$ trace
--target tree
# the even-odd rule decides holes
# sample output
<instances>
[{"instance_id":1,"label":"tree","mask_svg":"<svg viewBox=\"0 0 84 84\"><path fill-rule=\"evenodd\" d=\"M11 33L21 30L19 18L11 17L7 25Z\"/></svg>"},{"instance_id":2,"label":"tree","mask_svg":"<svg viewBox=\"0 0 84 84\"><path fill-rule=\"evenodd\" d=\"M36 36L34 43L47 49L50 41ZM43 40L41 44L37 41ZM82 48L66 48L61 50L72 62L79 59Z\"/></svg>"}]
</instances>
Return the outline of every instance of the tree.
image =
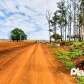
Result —
<instances>
[{"instance_id":1,"label":"tree","mask_svg":"<svg viewBox=\"0 0 84 84\"><path fill-rule=\"evenodd\" d=\"M54 13L52 19L50 21L52 27L53 28L49 30L54 33L53 34L52 36L56 34L57 34L57 30L59 27L61 36L61 41L65 40L66 42L67 38L69 38L69 42L72 38L75 40L80 40L78 41L84 40L84 0L75 0L77 1L73 0L60 0L57 4L57 9ZM72 32L73 29L73 34ZM56 39L55 40L56 42Z\"/></svg>"},{"instance_id":2,"label":"tree","mask_svg":"<svg viewBox=\"0 0 84 84\"><path fill-rule=\"evenodd\" d=\"M57 32L57 25L59 16L57 14L57 10L54 14L54 16L52 18L52 25L54 28L54 34L58 33Z\"/></svg>"},{"instance_id":3,"label":"tree","mask_svg":"<svg viewBox=\"0 0 84 84\"><path fill-rule=\"evenodd\" d=\"M82 35L84 31L84 0L80 0L80 7L79 20L79 38L80 36L79 40L80 42L82 38L83 41L84 35Z\"/></svg>"},{"instance_id":4,"label":"tree","mask_svg":"<svg viewBox=\"0 0 84 84\"><path fill-rule=\"evenodd\" d=\"M70 42L72 35L71 37L72 26L71 28L72 24L72 14L73 16L72 11L72 7L71 0L67 0L67 18L68 22L67 20L68 28L68 35L67 36L69 39Z\"/></svg>"},{"instance_id":5,"label":"tree","mask_svg":"<svg viewBox=\"0 0 84 84\"><path fill-rule=\"evenodd\" d=\"M18 40L26 40L27 38L27 36L24 32L24 31L18 28L13 29L11 32L11 36L10 34L11 40L15 41L14 40L20 41Z\"/></svg>"},{"instance_id":6,"label":"tree","mask_svg":"<svg viewBox=\"0 0 84 84\"><path fill-rule=\"evenodd\" d=\"M73 30L74 36L78 36L79 34L80 29L79 26L79 16L80 6L79 1L81 0L71 0L72 2L72 7L73 13L72 11L73 17ZM74 40L76 40L80 38L81 37L77 38L74 37Z\"/></svg>"},{"instance_id":7,"label":"tree","mask_svg":"<svg viewBox=\"0 0 84 84\"><path fill-rule=\"evenodd\" d=\"M49 11L47 11L46 18L48 23L49 31L49 39L51 44L51 31L52 31L51 27L50 23L51 25L51 12Z\"/></svg>"},{"instance_id":8,"label":"tree","mask_svg":"<svg viewBox=\"0 0 84 84\"><path fill-rule=\"evenodd\" d=\"M65 41L66 39L66 30L67 26L66 28L67 23L66 14L66 9L64 0L61 0L61 2L59 2L57 8L58 6L58 14L59 16L58 23L60 27L61 37L64 37L63 36L64 26L65 28ZM61 39L62 42L62 38Z\"/></svg>"},{"instance_id":9,"label":"tree","mask_svg":"<svg viewBox=\"0 0 84 84\"><path fill-rule=\"evenodd\" d=\"M63 40L63 35L65 38L65 41L67 36L66 35L67 29L66 31L67 27L67 17L66 16L67 12L67 8L66 8L64 0L60 0L62 1L58 2L58 6L57 4L58 10L55 11L51 21L50 20L51 24L52 28L53 27L52 31L53 29L53 35L57 34L57 30L58 26L60 28L61 38L62 36L61 41ZM63 32L64 34L65 33L65 37L64 35ZM56 39L55 40L56 42ZM65 32L64 32L64 31L65 31Z\"/></svg>"},{"instance_id":10,"label":"tree","mask_svg":"<svg viewBox=\"0 0 84 84\"><path fill-rule=\"evenodd\" d=\"M55 42L63 37L60 36L62 35L56 34L54 34L50 37L52 38L56 41Z\"/></svg>"}]
</instances>

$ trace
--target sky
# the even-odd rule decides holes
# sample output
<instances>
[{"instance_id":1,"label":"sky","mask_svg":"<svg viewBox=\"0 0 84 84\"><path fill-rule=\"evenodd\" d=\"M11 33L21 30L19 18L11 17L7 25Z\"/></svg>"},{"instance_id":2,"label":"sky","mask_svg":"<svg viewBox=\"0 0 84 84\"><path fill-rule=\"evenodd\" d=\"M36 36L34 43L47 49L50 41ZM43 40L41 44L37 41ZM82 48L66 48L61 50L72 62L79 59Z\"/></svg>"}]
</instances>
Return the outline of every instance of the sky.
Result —
<instances>
[{"instance_id":1,"label":"sky","mask_svg":"<svg viewBox=\"0 0 84 84\"><path fill-rule=\"evenodd\" d=\"M0 39L8 39L10 35L10 31L17 27L22 29L27 34L28 38L36 40L48 40L49 38L48 30L48 26L46 18L46 10L48 10L52 11L52 12L56 10L56 4L57 0L0 0Z\"/></svg>"}]
</instances>

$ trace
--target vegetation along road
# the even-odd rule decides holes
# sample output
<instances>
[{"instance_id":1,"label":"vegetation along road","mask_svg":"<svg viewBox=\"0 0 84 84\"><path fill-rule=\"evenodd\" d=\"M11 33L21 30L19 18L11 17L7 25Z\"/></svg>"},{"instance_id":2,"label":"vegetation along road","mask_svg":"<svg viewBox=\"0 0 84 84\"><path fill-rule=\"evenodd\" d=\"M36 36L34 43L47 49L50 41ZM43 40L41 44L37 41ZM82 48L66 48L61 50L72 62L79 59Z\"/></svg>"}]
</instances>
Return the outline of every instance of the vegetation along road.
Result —
<instances>
[{"instance_id":1,"label":"vegetation along road","mask_svg":"<svg viewBox=\"0 0 84 84\"><path fill-rule=\"evenodd\" d=\"M68 74L62 63L55 59L54 58L49 51L48 47L47 46L47 45L39 43L35 43L37 44L33 44L27 47L26 45L26 47L22 47L9 50L9 52L4 51L4 53L0 52L0 84L76 84L74 80L70 75L69 72Z\"/></svg>"}]
</instances>

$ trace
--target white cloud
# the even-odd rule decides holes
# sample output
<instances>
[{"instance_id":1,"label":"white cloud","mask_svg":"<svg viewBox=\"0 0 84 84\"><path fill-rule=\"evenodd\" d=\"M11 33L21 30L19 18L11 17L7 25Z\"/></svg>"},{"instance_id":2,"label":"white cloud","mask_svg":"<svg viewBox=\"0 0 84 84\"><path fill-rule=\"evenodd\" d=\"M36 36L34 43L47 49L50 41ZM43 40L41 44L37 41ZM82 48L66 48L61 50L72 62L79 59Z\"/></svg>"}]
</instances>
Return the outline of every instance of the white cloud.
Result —
<instances>
[{"instance_id":1,"label":"white cloud","mask_svg":"<svg viewBox=\"0 0 84 84\"><path fill-rule=\"evenodd\" d=\"M1 26L0 29L2 32L2 33L0 32L0 39L1 37L8 38L7 33L9 36L9 33L11 30L12 29L15 27L19 27L23 29L28 35L30 34L33 40L34 39L48 39L48 28L47 23L45 18L46 10L50 9L50 10L54 11L56 8L56 0L51 0L53 1L49 0L2 0L4 1L0 1L0 16L6 17L4 18L6 19L0 18L0 22ZM5 31L6 28L8 30L5 32L3 31ZM4 35L3 32L6 33Z\"/></svg>"}]
</instances>

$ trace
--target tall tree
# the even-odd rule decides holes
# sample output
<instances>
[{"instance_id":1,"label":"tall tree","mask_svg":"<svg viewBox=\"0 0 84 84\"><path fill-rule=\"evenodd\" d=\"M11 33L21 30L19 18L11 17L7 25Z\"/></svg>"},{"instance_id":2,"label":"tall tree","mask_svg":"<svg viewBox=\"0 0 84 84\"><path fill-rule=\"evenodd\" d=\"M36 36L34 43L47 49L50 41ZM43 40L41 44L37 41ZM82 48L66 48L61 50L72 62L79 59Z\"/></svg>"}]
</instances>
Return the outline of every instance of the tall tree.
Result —
<instances>
[{"instance_id":1,"label":"tall tree","mask_svg":"<svg viewBox=\"0 0 84 84\"><path fill-rule=\"evenodd\" d=\"M67 20L68 26L68 33L67 38L68 36L70 42L71 38L72 33L71 35L72 27L72 6L71 8L72 4L71 6L71 0L67 0L67 9L68 7L67 12L67 18L68 22Z\"/></svg>"},{"instance_id":2,"label":"tall tree","mask_svg":"<svg viewBox=\"0 0 84 84\"><path fill-rule=\"evenodd\" d=\"M80 0L80 8L79 21L79 34L80 36L79 40L81 40L81 37L83 41L84 39L84 34L83 36L84 28L84 0ZM81 34L82 34L82 35L81 36Z\"/></svg>"},{"instance_id":3,"label":"tall tree","mask_svg":"<svg viewBox=\"0 0 84 84\"><path fill-rule=\"evenodd\" d=\"M51 14L53 14L49 11L47 11L46 15L47 23L48 21L49 33L49 40L51 44Z\"/></svg>"},{"instance_id":4,"label":"tall tree","mask_svg":"<svg viewBox=\"0 0 84 84\"><path fill-rule=\"evenodd\" d=\"M58 18L59 16L57 14L57 10L54 14L54 16L52 18L51 22L53 29L52 28L53 32L53 35L56 35L57 33L57 28ZM56 38L55 41L56 43Z\"/></svg>"},{"instance_id":5,"label":"tall tree","mask_svg":"<svg viewBox=\"0 0 84 84\"><path fill-rule=\"evenodd\" d=\"M83 40L84 36L83 34L84 30L84 25L83 27L84 23L84 0L76 0L80 3L76 3L77 6L76 7L77 11L78 9L77 13L77 17L78 29L79 29L78 32L79 32L78 35L79 41Z\"/></svg>"},{"instance_id":6,"label":"tall tree","mask_svg":"<svg viewBox=\"0 0 84 84\"><path fill-rule=\"evenodd\" d=\"M79 33L79 23L78 19L79 13L79 0L71 0L72 2L72 9L73 7L72 11L73 9L72 15L73 13L73 27L74 39L75 40L79 38L78 34L79 35L78 31Z\"/></svg>"},{"instance_id":7,"label":"tall tree","mask_svg":"<svg viewBox=\"0 0 84 84\"><path fill-rule=\"evenodd\" d=\"M58 6L58 12L59 18L58 23L60 27L61 37L63 37L63 32L65 26L65 41L66 39L66 27L67 29L66 25L67 25L66 12L65 1L63 0L61 0L58 4L57 8ZM64 38L61 38L61 42L63 39Z\"/></svg>"}]
</instances>

